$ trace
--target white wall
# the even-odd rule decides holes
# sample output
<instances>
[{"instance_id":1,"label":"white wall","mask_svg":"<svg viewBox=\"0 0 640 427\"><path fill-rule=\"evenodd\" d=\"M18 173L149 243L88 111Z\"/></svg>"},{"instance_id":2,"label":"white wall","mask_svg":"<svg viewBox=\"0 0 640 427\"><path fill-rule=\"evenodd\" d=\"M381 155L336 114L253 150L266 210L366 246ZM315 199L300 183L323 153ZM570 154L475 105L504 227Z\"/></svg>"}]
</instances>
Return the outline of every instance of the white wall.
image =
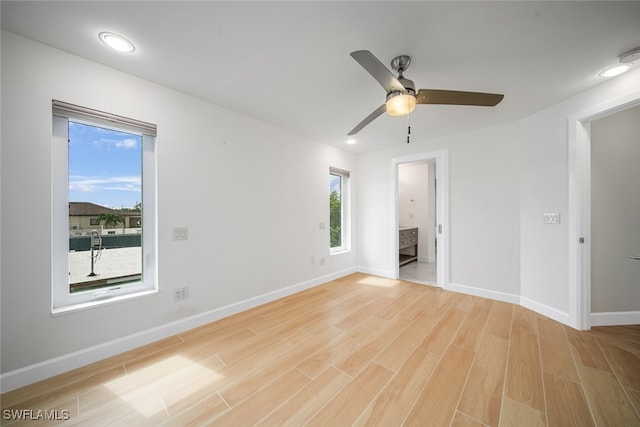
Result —
<instances>
[{"instance_id":1,"label":"white wall","mask_svg":"<svg viewBox=\"0 0 640 427\"><path fill-rule=\"evenodd\" d=\"M319 230L319 222L328 222L328 177L329 165L352 171L352 177L357 178L355 155L314 142L219 107L4 31L2 35L2 324L1 369L4 373L158 328L226 306L293 286L300 286L355 270L357 251L329 257L329 230ZM56 99L155 123L158 127L159 272L160 292L155 295L53 317L51 313L51 99ZM181 304L172 302L171 288L189 285L189 299ZM189 241L171 241L173 226L189 226ZM326 258L326 265L319 265L319 258Z\"/></svg>"},{"instance_id":2,"label":"white wall","mask_svg":"<svg viewBox=\"0 0 640 427\"><path fill-rule=\"evenodd\" d=\"M521 244L521 295L523 304L557 320L570 323L569 245L574 245L578 242L569 242L568 206L569 189L568 140L568 122L570 117L629 94L640 89L640 69L636 69L521 120L520 125L520 203L522 215L520 232ZM556 212L561 214L561 223L557 225L544 225L541 216L546 212Z\"/></svg>"},{"instance_id":3,"label":"white wall","mask_svg":"<svg viewBox=\"0 0 640 427\"><path fill-rule=\"evenodd\" d=\"M449 227L451 240L450 249L451 284L477 289L496 296L503 293L511 296L519 294L519 182L518 127L514 123L426 141L413 136L410 144L398 143L399 147L361 155L358 159L358 203L359 244L358 261L360 269L392 277L394 272L392 210L395 203L392 194L392 159L409 155L449 149L450 203ZM418 117L413 117L413 128L419 128Z\"/></svg>"}]
</instances>

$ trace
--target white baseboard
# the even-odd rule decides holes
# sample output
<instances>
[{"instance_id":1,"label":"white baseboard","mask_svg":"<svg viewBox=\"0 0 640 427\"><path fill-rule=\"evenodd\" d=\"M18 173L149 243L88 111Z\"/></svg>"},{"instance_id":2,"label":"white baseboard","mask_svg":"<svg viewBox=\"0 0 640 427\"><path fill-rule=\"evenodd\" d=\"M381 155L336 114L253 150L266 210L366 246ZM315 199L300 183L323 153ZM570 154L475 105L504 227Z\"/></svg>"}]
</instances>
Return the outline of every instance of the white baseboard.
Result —
<instances>
[{"instance_id":1,"label":"white baseboard","mask_svg":"<svg viewBox=\"0 0 640 427\"><path fill-rule=\"evenodd\" d=\"M257 296L163 325L67 354L28 366L4 373L0 377L0 389L2 393L22 387L121 353L171 336L220 319L278 299L357 272L355 267L316 278Z\"/></svg>"},{"instance_id":2,"label":"white baseboard","mask_svg":"<svg viewBox=\"0 0 640 427\"><path fill-rule=\"evenodd\" d=\"M442 288L445 290L467 294L500 301L516 304L520 304L520 297L517 295L491 290L464 285L449 283Z\"/></svg>"},{"instance_id":3,"label":"white baseboard","mask_svg":"<svg viewBox=\"0 0 640 427\"><path fill-rule=\"evenodd\" d=\"M566 325L571 326L569 313L563 312L556 309L552 307L546 305L524 297L520 297L520 305L559 322Z\"/></svg>"},{"instance_id":4,"label":"white baseboard","mask_svg":"<svg viewBox=\"0 0 640 427\"><path fill-rule=\"evenodd\" d=\"M357 272L363 273L390 279L394 279L394 275L391 271L385 270L376 269L363 266L358 266L357 268Z\"/></svg>"},{"instance_id":5,"label":"white baseboard","mask_svg":"<svg viewBox=\"0 0 640 427\"><path fill-rule=\"evenodd\" d=\"M640 311L626 311L624 312L611 312L591 313L591 326L602 326L625 325L636 325L640 324Z\"/></svg>"}]
</instances>

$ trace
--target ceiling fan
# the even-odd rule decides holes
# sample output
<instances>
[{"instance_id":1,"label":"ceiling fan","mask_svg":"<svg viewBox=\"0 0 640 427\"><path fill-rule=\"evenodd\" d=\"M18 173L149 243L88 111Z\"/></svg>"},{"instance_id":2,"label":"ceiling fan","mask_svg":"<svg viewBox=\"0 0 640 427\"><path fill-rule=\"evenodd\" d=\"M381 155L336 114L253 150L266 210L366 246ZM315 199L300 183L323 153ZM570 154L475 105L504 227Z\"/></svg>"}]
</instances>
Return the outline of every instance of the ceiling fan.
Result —
<instances>
[{"instance_id":1,"label":"ceiling fan","mask_svg":"<svg viewBox=\"0 0 640 427\"><path fill-rule=\"evenodd\" d=\"M370 74L380 83L387 93L386 102L363 120L352 130L347 135L354 135L379 116L386 112L394 117L408 114L415 108L416 104L437 104L483 106L495 106L503 99L504 95L499 94L432 89L420 89L416 91L414 82L404 77L404 73L410 65L411 59L409 55L401 55L394 58L391 62L391 66L398 74L398 78L387 68L368 50L358 50L349 54Z\"/></svg>"}]
</instances>

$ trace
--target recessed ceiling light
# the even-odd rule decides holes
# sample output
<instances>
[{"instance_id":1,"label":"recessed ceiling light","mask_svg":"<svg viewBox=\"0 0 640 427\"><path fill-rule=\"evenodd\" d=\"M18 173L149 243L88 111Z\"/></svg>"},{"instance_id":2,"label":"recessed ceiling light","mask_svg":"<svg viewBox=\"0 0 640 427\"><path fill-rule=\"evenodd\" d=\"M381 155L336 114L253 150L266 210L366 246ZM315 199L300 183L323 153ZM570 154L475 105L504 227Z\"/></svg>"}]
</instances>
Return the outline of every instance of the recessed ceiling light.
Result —
<instances>
[{"instance_id":1,"label":"recessed ceiling light","mask_svg":"<svg viewBox=\"0 0 640 427\"><path fill-rule=\"evenodd\" d=\"M614 77L619 75L625 72L630 68L632 64L630 63L624 63L622 64L618 64L614 66L609 67L602 71L599 75L602 77Z\"/></svg>"},{"instance_id":2,"label":"recessed ceiling light","mask_svg":"<svg viewBox=\"0 0 640 427\"><path fill-rule=\"evenodd\" d=\"M133 44L125 38L117 34L109 32L100 32L99 35L100 40L108 46L115 50L120 52L129 53L134 52L135 48Z\"/></svg>"},{"instance_id":3,"label":"recessed ceiling light","mask_svg":"<svg viewBox=\"0 0 640 427\"><path fill-rule=\"evenodd\" d=\"M354 138L350 138L346 140L346 143L350 145L352 145L356 143L356 139Z\"/></svg>"}]
</instances>

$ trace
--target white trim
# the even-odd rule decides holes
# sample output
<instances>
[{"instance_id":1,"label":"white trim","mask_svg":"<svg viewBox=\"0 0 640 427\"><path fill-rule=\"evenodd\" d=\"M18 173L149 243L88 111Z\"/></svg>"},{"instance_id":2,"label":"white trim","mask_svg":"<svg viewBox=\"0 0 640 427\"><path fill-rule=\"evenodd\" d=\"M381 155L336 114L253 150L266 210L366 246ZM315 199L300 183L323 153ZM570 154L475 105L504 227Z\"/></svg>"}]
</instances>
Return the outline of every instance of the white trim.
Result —
<instances>
[{"instance_id":1,"label":"white trim","mask_svg":"<svg viewBox=\"0 0 640 427\"><path fill-rule=\"evenodd\" d=\"M449 283L449 261L450 257L449 248L449 169L448 149L435 151L415 154L400 157L392 158L391 163L391 181L392 185L391 194L391 226L390 230L392 243L391 262L394 270L391 278L399 279L398 240L399 219L398 204L398 164L427 160L436 160L436 192L437 198L436 227L441 223L443 231L437 239L438 250L437 263L437 286L442 288Z\"/></svg>"},{"instance_id":2,"label":"white trim","mask_svg":"<svg viewBox=\"0 0 640 427\"><path fill-rule=\"evenodd\" d=\"M398 279L394 275L392 271L386 270L377 269L369 267L363 266L358 266L357 268L357 272L385 278L392 279Z\"/></svg>"},{"instance_id":3,"label":"white trim","mask_svg":"<svg viewBox=\"0 0 640 427\"><path fill-rule=\"evenodd\" d=\"M586 330L590 329L593 318L591 314L591 280L590 276L591 264L591 241L590 237L591 223L591 197L590 180L591 170L590 147L590 122L594 120L640 104L640 89L628 94L577 113L568 118L568 136L569 204L568 208L569 226L569 311L567 324L579 330ZM584 245L578 242L582 236L585 240Z\"/></svg>"},{"instance_id":4,"label":"white trim","mask_svg":"<svg viewBox=\"0 0 640 427\"><path fill-rule=\"evenodd\" d=\"M54 114L52 118L52 147L51 188L52 194L51 219L51 311L53 315L100 306L104 303L123 300L123 296L136 297L158 292L157 259L157 181L156 137L143 133L138 133L141 140L142 184L143 221L142 246L143 251L142 280L122 286L105 287L99 290L71 293L69 289L69 210L68 187L69 165L68 161L69 149L69 123L75 120L57 110L54 100ZM106 127L99 123L87 120L78 120L91 127ZM107 126L111 130L133 132L119 127Z\"/></svg>"},{"instance_id":5,"label":"white trim","mask_svg":"<svg viewBox=\"0 0 640 427\"><path fill-rule=\"evenodd\" d=\"M614 312L592 313L591 316L591 325L594 326L628 325L636 325L640 324L640 311L628 311L624 312Z\"/></svg>"},{"instance_id":6,"label":"white trim","mask_svg":"<svg viewBox=\"0 0 640 427\"><path fill-rule=\"evenodd\" d=\"M552 307L524 297L520 297L520 305L561 323L570 326L569 319L570 321L570 313L560 311Z\"/></svg>"},{"instance_id":7,"label":"white trim","mask_svg":"<svg viewBox=\"0 0 640 427\"><path fill-rule=\"evenodd\" d=\"M275 300L357 272L355 268L349 268L260 295L186 318L77 351L8 372L0 374L0 388L3 393L104 359L121 353L168 337Z\"/></svg>"},{"instance_id":8,"label":"white trim","mask_svg":"<svg viewBox=\"0 0 640 427\"><path fill-rule=\"evenodd\" d=\"M490 299L515 304L520 304L520 297L519 295L481 288L471 286L452 283L450 283L444 286L444 290L456 292Z\"/></svg>"}]
</instances>

